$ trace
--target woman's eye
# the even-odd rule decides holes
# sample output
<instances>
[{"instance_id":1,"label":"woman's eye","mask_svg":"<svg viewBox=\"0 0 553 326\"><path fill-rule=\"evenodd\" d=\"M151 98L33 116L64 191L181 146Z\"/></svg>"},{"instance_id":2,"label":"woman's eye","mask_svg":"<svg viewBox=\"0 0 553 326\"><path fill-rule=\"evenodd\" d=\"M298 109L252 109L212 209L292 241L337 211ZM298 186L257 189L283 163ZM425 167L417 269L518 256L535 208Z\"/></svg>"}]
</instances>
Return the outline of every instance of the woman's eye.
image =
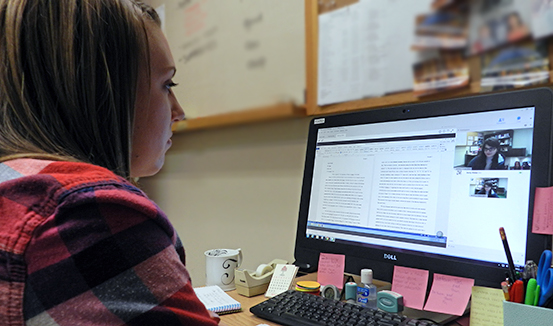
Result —
<instances>
[{"instance_id":1,"label":"woman's eye","mask_svg":"<svg viewBox=\"0 0 553 326\"><path fill-rule=\"evenodd\" d=\"M171 88L178 86L178 84L173 82L174 81L170 81L170 82L165 85L167 86L165 86L168 91L171 91Z\"/></svg>"}]
</instances>

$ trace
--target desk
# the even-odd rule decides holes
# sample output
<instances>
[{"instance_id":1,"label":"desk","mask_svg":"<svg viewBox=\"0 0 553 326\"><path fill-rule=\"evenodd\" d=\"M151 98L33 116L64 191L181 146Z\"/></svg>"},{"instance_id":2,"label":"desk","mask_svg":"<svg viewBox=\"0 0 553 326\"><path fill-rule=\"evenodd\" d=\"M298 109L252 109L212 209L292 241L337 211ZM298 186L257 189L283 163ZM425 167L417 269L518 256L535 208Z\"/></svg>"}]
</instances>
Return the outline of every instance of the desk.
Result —
<instances>
[{"instance_id":1,"label":"desk","mask_svg":"<svg viewBox=\"0 0 553 326\"><path fill-rule=\"evenodd\" d=\"M253 326L261 324L265 324L273 326L278 326L278 324L259 318L250 313L249 308L268 299L263 295L254 296L249 298L238 294L236 290L227 292L234 299L241 303L243 311L238 313L234 313L220 316L222 324L230 326ZM296 282L310 280L312 281L317 279L317 274L314 273L295 278L294 287ZM383 282L375 280L375 284L379 290L386 289L390 289L391 285L390 283ZM360 283L359 276L353 276L356 282Z\"/></svg>"},{"instance_id":2,"label":"desk","mask_svg":"<svg viewBox=\"0 0 553 326\"><path fill-rule=\"evenodd\" d=\"M238 313L234 313L220 316L222 324L230 326L245 326L263 324L274 325L276 326L280 324L277 324L257 317L250 313L249 308L268 299L263 295L258 295L253 297L249 297L243 296L238 294L236 290L233 290L226 293L236 300L241 303L243 311ZM293 285L298 281L307 280L316 280L316 273L306 275L302 276L296 278Z\"/></svg>"},{"instance_id":3,"label":"desk","mask_svg":"<svg viewBox=\"0 0 553 326\"><path fill-rule=\"evenodd\" d=\"M240 302L242 306L243 312L221 315L221 324L232 326L253 326L261 324L267 324L272 326L274 325L279 325L257 317L250 313L249 308L268 299L264 295L260 295L248 298L244 296L240 295L235 290L227 292L230 296Z\"/></svg>"},{"instance_id":4,"label":"desk","mask_svg":"<svg viewBox=\"0 0 553 326\"><path fill-rule=\"evenodd\" d=\"M228 326L255 326L261 324L265 324L273 326L277 326L280 325L257 317L250 313L249 308L268 299L264 295L260 295L252 297L247 297L240 295L235 290L227 292L234 299L241 303L243 311L238 313L234 313L225 315L221 315L221 324ZM469 325L468 316L465 316L447 324L448 326ZM294 285L298 281L313 280L317 279L317 273L313 273L296 278ZM390 289L391 285L390 283L374 280L379 290L386 289ZM360 283L359 276L353 276L356 282Z\"/></svg>"}]
</instances>

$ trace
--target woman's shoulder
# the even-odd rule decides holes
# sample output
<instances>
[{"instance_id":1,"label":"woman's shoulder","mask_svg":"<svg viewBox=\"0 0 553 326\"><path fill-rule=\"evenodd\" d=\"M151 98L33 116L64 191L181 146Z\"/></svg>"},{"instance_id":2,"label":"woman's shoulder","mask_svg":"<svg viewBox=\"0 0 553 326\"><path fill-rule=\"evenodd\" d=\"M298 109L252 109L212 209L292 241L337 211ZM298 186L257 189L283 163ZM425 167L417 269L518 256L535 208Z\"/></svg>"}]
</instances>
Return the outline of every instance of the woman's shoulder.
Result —
<instances>
[{"instance_id":1,"label":"woman's shoulder","mask_svg":"<svg viewBox=\"0 0 553 326\"><path fill-rule=\"evenodd\" d=\"M54 161L34 159L16 159L0 163L0 196L10 196L20 198L26 197L26 203L32 198L42 202L50 201L57 206L62 204L69 205L86 201L100 202L105 201L140 203L151 207L151 209L158 210L155 206L140 189L128 181L109 170L102 167L82 162Z\"/></svg>"},{"instance_id":2,"label":"woman's shoulder","mask_svg":"<svg viewBox=\"0 0 553 326\"><path fill-rule=\"evenodd\" d=\"M173 238L174 232L166 216L158 206L151 200L137 187L123 178L104 168L86 163L50 161L31 159L19 159L0 163L0 207L3 211L9 213L6 218L13 220L13 227L8 230L1 230L0 234L16 235L23 231L17 228L17 221L32 221L33 225L38 226L49 220L65 216L70 216L87 211L94 212L94 218L111 219L121 216L134 217L134 219L128 218L126 223L133 223L138 220L152 220L161 227Z\"/></svg>"},{"instance_id":3,"label":"woman's shoulder","mask_svg":"<svg viewBox=\"0 0 553 326\"><path fill-rule=\"evenodd\" d=\"M76 181L99 180L125 180L104 168L91 164L81 162L59 161L47 160L31 158L21 158L7 161L0 163L0 183L16 179L21 182L26 178L41 178L46 176L50 176L64 186Z\"/></svg>"},{"instance_id":4,"label":"woman's shoulder","mask_svg":"<svg viewBox=\"0 0 553 326\"><path fill-rule=\"evenodd\" d=\"M481 155L476 155L478 156L473 157L468 164L468 166L472 167L473 166L476 164L478 164L482 162L482 158Z\"/></svg>"}]
</instances>

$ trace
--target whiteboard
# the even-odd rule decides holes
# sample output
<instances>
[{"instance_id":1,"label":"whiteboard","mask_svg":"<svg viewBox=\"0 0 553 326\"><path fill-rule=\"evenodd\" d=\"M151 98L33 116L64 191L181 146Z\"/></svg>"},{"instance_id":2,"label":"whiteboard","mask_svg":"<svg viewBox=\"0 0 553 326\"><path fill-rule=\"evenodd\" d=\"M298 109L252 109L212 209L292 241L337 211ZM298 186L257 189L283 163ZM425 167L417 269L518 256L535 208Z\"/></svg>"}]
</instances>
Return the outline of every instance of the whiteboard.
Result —
<instances>
[{"instance_id":1,"label":"whiteboard","mask_svg":"<svg viewBox=\"0 0 553 326\"><path fill-rule=\"evenodd\" d=\"M188 118L201 117L268 106L284 102L304 103L305 75L305 50L304 1L296 0L165 0L162 6L164 21L164 30L170 45L177 68L177 74L174 81L179 84L174 90Z\"/></svg>"}]
</instances>

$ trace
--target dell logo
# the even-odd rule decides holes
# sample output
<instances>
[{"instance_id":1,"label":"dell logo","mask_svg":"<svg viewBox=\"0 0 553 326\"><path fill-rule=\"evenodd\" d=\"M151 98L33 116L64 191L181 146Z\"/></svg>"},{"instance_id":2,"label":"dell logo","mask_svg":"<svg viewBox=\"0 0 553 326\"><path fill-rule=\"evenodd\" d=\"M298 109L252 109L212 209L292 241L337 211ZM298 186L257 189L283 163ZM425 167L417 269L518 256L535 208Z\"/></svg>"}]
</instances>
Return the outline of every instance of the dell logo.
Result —
<instances>
[{"instance_id":1,"label":"dell logo","mask_svg":"<svg viewBox=\"0 0 553 326\"><path fill-rule=\"evenodd\" d=\"M397 260L396 255L390 254L388 254L384 253L383 255L384 259L392 260L396 261Z\"/></svg>"}]
</instances>

